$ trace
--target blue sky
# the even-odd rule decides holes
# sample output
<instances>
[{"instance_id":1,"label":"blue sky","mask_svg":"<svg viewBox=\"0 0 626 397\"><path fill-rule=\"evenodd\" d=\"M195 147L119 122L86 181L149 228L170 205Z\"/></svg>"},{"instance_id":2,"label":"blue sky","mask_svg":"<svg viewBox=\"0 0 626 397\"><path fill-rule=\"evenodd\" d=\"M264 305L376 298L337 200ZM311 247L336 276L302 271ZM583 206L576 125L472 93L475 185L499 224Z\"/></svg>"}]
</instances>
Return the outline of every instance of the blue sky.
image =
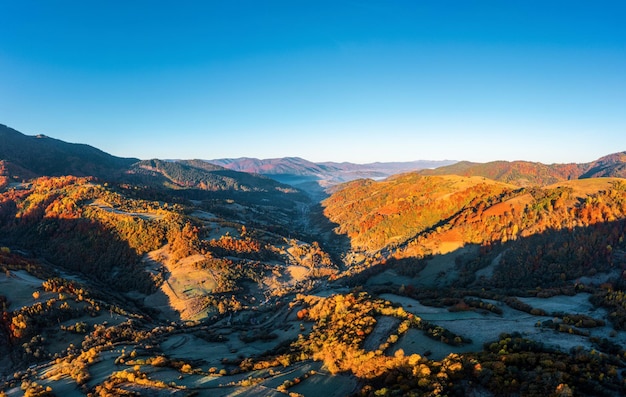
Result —
<instances>
[{"instance_id":1,"label":"blue sky","mask_svg":"<svg viewBox=\"0 0 626 397\"><path fill-rule=\"evenodd\" d=\"M116 155L143 158L302 157L315 161L367 162L451 159L481 161L522 159L547 163L586 162L626 148L626 1L443 1L297 1L58 1L0 0L0 122L29 135L41 133L70 142L86 143Z\"/></svg>"}]
</instances>

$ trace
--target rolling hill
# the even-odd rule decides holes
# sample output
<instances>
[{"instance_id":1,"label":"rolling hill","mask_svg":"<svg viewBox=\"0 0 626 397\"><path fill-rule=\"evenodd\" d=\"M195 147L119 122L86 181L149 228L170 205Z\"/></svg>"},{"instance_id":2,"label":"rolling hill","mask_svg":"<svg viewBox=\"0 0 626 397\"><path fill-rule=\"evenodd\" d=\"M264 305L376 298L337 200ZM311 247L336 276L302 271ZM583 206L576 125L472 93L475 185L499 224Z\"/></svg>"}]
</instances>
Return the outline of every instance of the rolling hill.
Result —
<instances>
[{"instance_id":1,"label":"rolling hill","mask_svg":"<svg viewBox=\"0 0 626 397\"><path fill-rule=\"evenodd\" d=\"M322 202L326 215L330 221L339 225L337 229L338 233L347 235L350 239L354 250L379 250L390 245L403 243L408 239L442 225L464 209L480 202L489 202L516 187L481 177L435 176L421 176L415 172L392 177L382 181L361 180L348 183Z\"/></svg>"},{"instance_id":2,"label":"rolling hill","mask_svg":"<svg viewBox=\"0 0 626 397\"><path fill-rule=\"evenodd\" d=\"M615 177L626 178L626 152L619 152L605 156L591 163L586 164L584 172L579 178L609 177Z\"/></svg>"}]
</instances>

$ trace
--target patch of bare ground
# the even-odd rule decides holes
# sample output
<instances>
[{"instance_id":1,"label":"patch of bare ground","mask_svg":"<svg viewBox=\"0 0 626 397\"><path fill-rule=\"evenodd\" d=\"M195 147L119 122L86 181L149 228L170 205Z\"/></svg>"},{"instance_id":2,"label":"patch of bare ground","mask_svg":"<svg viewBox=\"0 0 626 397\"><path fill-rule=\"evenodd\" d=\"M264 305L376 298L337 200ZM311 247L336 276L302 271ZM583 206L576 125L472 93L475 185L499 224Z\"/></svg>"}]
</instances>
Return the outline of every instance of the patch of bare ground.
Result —
<instances>
[{"instance_id":1,"label":"patch of bare ground","mask_svg":"<svg viewBox=\"0 0 626 397\"><path fill-rule=\"evenodd\" d=\"M471 257L478 254L478 246L474 245L469 245L459 248L457 242L448 242L450 251L446 254L438 255L427 261L427 265L420 272L418 276L414 277L401 276L395 270L391 269L369 278L366 284L370 286L390 283L398 285L413 285L417 287L439 287L446 286L453 282L458 276L458 272L456 268L456 262L457 258ZM453 246L457 248L452 249Z\"/></svg>"},{"instance_id":2,"label":"patch of bare ground","mask_svg":"<svg viewBox=\"0 0 626 397\"><path fill-rule=\"evenodd\" d=\"M522 209L534 201L532 195L527 193L510 199L500 203L494 205L490 207L484 211L484 217L495 216L502 216L506 212L510 212L512 208L516 209Z\"/></svg>"},{"instance_id":3,"label":"patch of bare ground","mask_svg":"<svg viewBox=\"0 0 626 397\"><path fill-rule=\"evenodd\" d=\"M202 220L214 220L219 218L215 215L209 212L198 210L191 212L190 216L192 216Z\"/></svg>"},{"instance_id":4,"label":"patch of bare ground","mask_svg":"<svg viewBox=\"0 0 626 397\"><path fill-rule=\"evenodd\" d=\"M439 359L448 354L482 350L484 344L498 340L500 334L518 332L527 338L564 351L580 346L590 350L595 347L589 337L606 338L622 345L626 343L626 332L614 332L608 320L608 313L602 309L596 309L588 302L589 294L580 294L573 296L557 296L549 298L517 298L534 307L546 311L548 315L532 315L509 307L500 301L484 300L502 309L502 315L486 312L465 311L459 312L451 312L444 308L424 306L417 300L392 294L382 294L382 298L401 305L407 312L411 312L423 319L464 337L471 339L473 343L459 347L442 345L439 341L425 339L425 335L415 332L408 332L399 342L396 348L403 348L406 353L421 353L425 349L431 351L434 359ZM557 312L588 315L594 318L603 319L608 325L584 330L589 336L560 332L539 326L542 322L557 319L550 314Z\"/></svg>"},{"instance_id":5,"label":"patch of bare ground","mask_svg":"<svg viewBox=\"0 0 626 397\"><path fill-rule=\"evenodd\" d=\"M52 296L53 294L44 294L35 300L32 293L42 286L42 280L35 277L23 270L19 270L17 271L8 271L5 273L0 273L0 294L8 298L9 304L8 310L15 310L19 308L33 304L35 302L40 301L44 302L48 295Z\"/></svg>"},{"instance_id":6,"label":"patch of bare ground","mask_svg":"<svg viewBox=\"0 0 626 397\"><path fill-rule=\"evenodd\" d=\"M477 255L478 247L474 245L469 245L464 247L459 247L446 253L447 254L438 255L427 261L427 265L420 273L419 277L416 281L421 285L433 287L448 285L458 277L458 273L456 270L456 259L460 257ZM450 244L454 244L452 241Z\"/></svg>"},{"instance_id":7,"label":"patch of bare ground","mask_svg":"<svg viewBox=\"0 0 626 397\"><path fill-rule=\"evenodd\" d=\"M486 279L490 279L493 275L493 273L495 269L499 264L501 260L501 259L506 252L506 250L499 254L493 259L489 265L483 268L476 271L475 276L476 274L476 279L478 280L482 278Z\"/></svg>"},{"instance_id":8,"label":"patch of bare ground","mask_svg":"<svg viewBox=\"0 0 626 397\"><path fill-rule=\"evenodd\" d=\"M294 287L298 283L305 281L308 277L310 273L310 269L306 267L297 265L286 265L283 271L281 277L275 277L267 279L266 283L269 288L273 290L277 290L281 288L285 288Z\"/></svg>"},{"instance_id":9,"label":"patch of bare ground","mask_svg":"<svg viewBox=\"0 0 626 397\"><path fill-rule=\"evenodd\" d=\"M204 238L207 240L217 240L223 236L232 236L236 238L241 238L241 229L234 228L232 225L228 226L224 226L221 222L212 220L210 221L203 219L205 225L209 231L209 234Z\"/></svg>"},{"instance_id":10,"label":"patch of bare ground","mask_svg":"<svg viewBox=\"0 0 626 397\"><path fill-rule=\"evenodd\" d=\"M375 320L377 320L376 324L373 330L367 337L364 342L363 348L367 351L373 351L378 349L380 345L384 343L392 332L394 330L399 326L400 320L396 318L387 316L381 316Z\"/></svg>"},{"instance_id":11,"label":"patch of bare ground","mask_svg":"<svg viewBox=\"0 0 626 397\"><path fill-rule=\"evenodd\" d=\"M318 362L305 362L288 368L293 369L262 384L272 388L277 388L286 382L291 382L292 386L288 388L287 393L297 393L306 397L314 397L318 396L333 397L338 397L350 395L355 392L357 385L357 381L353 376L344 374L331 375L323 370L322 364Z\"/></svg>"},{"instance_id":12,"label":"patch of bare ground","mask_svg":"<svg viewBox=\"0 0 626 397\"><path fill-rule=\"evenodd\" d=\"M177 261L171 259L168 245L160 249L146 254L143 261L146 266L146 270L155 274L160 273L164 280L158 291L144 299L144 304L159 310L162 318L172 321L181 320L197 320L207 317L203 297L212 292L217 284L214 276L211 270L193 266L197 263L202 261L206 258L201 255L193 255Z\"/></svg>"},{"instance_id":13,"label":"patch of bare ground","mask_svg":"<svg viewBox=\"0 0 626 397\"><path fill-rule=\"evenodd\" d=\"M409 329L406 333L399 338L397 343L393 345L390 354L393 355L399 350L403 351L405 355L418 354L434 360L441 360L451 354L476 351L475 344L467 344L459 346L455 346L447 344L429 337L423 331L415 329Z\"/></svg>"},{"instance_id":14,"label":"patch of bare ground","mask_svg":"<svg viewBox=\"0 0 626 397\"><path fill-rule=\"evenodd\" d=\"M116 214L121 215L126 215L140 218L146 220L156 220L163 219L166 215L157 213L149 212L127 212L113 207L109 204L101 200L96 200L90 204L91 206L107 212Z\"/></svg>"}]
</instances>

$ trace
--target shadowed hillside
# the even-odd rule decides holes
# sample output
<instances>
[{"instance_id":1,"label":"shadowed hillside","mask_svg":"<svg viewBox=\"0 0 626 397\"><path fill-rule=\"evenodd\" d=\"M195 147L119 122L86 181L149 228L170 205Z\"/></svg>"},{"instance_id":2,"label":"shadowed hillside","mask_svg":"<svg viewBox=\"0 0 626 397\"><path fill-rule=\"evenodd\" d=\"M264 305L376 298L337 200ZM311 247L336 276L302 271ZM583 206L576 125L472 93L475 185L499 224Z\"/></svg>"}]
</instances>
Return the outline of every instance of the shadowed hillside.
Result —
<instances>
[{"instance_id":1,"label":"shadowed hillside","mask_svg":"<svg viewBox=\"0 0 626 397\"><path fill-rule=\"evenodd\" d=\"M33 252L49 261L69 270L124 290L135 289L150 292L155 286L148 274L137 266L145 253L159 248L166 243L179 239L184 225L181 213L182 207L175 205L168 207L155 202L131 200L110 189L93 182L92 178L69 177L43 177L33 180L28 187L18 190L12 189L0 194L0 229L3 243Z\"/></svg>"},{"instance_id":2,"label":"shadowed hillside","mask_svg":"<svg viewBox=\"0 0 626 397\"><path fill-rule=\"evenodd\" d=\"M63 175L92 176L108 179L121 176L126 169L138 159L116 157L88 145L68 143L42 135L32 136L25 135L4 125L0 125L0 160L9 165L7 170L2 174L19 182L23 179L29 179L35 176L59 176Z\"/></svg>"},{"instance_id":3,"label":"shadowed hillside","mask_svg":"<svg viewBox=\"0 0 626 397\"><path fill-rule=\"evenodd\" d=\"M132 166L127 178L133 182L177 189L186 188L192 188L209 191L275 192L282 192L297 193L297 190L287 185L281 184L269 178L259 175L242 172L234 171L199 160L190 160L168 161L153 159L138 162Z\"/></svg>"}]
</instances>

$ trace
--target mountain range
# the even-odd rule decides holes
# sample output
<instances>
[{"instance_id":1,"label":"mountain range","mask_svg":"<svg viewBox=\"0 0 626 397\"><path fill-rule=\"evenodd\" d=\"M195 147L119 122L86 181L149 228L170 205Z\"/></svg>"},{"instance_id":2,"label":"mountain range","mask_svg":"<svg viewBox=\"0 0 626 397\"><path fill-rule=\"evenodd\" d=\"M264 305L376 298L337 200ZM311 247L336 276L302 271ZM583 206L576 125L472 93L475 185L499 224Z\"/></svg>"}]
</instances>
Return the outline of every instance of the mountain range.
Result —
<instances>
[{"instance_id":1,"label":"mountain range","mask_svg":"<svg viewBox=\"0 0 626 397\"><path fill-rule=\"evenodd\" d=\"M203 160L140 160L136 158L122 158L111 155L89 145L69 143L42 135L28 136L0 123L0 183L17 182L39 176L47 175L54 176L60 175L93 176L107 180L115 180L207 190L238 190L249 191L275 189L280 185L270 187L268 178L309 192L317 199L323 198L327 188L358 179L369 179L380 180L396 174L417 171L423 175L442 175L479 176L520 186L541 186L567 180L597 177L626 177L626 152L617 152L588 163L549 164L521 161L498 161L483 163L449 160L433 161L421 160L409 162L382 162L363 164L328 162L317 163L296 157L269 159L248 158Z\"/></svg>"}]
</instances>

